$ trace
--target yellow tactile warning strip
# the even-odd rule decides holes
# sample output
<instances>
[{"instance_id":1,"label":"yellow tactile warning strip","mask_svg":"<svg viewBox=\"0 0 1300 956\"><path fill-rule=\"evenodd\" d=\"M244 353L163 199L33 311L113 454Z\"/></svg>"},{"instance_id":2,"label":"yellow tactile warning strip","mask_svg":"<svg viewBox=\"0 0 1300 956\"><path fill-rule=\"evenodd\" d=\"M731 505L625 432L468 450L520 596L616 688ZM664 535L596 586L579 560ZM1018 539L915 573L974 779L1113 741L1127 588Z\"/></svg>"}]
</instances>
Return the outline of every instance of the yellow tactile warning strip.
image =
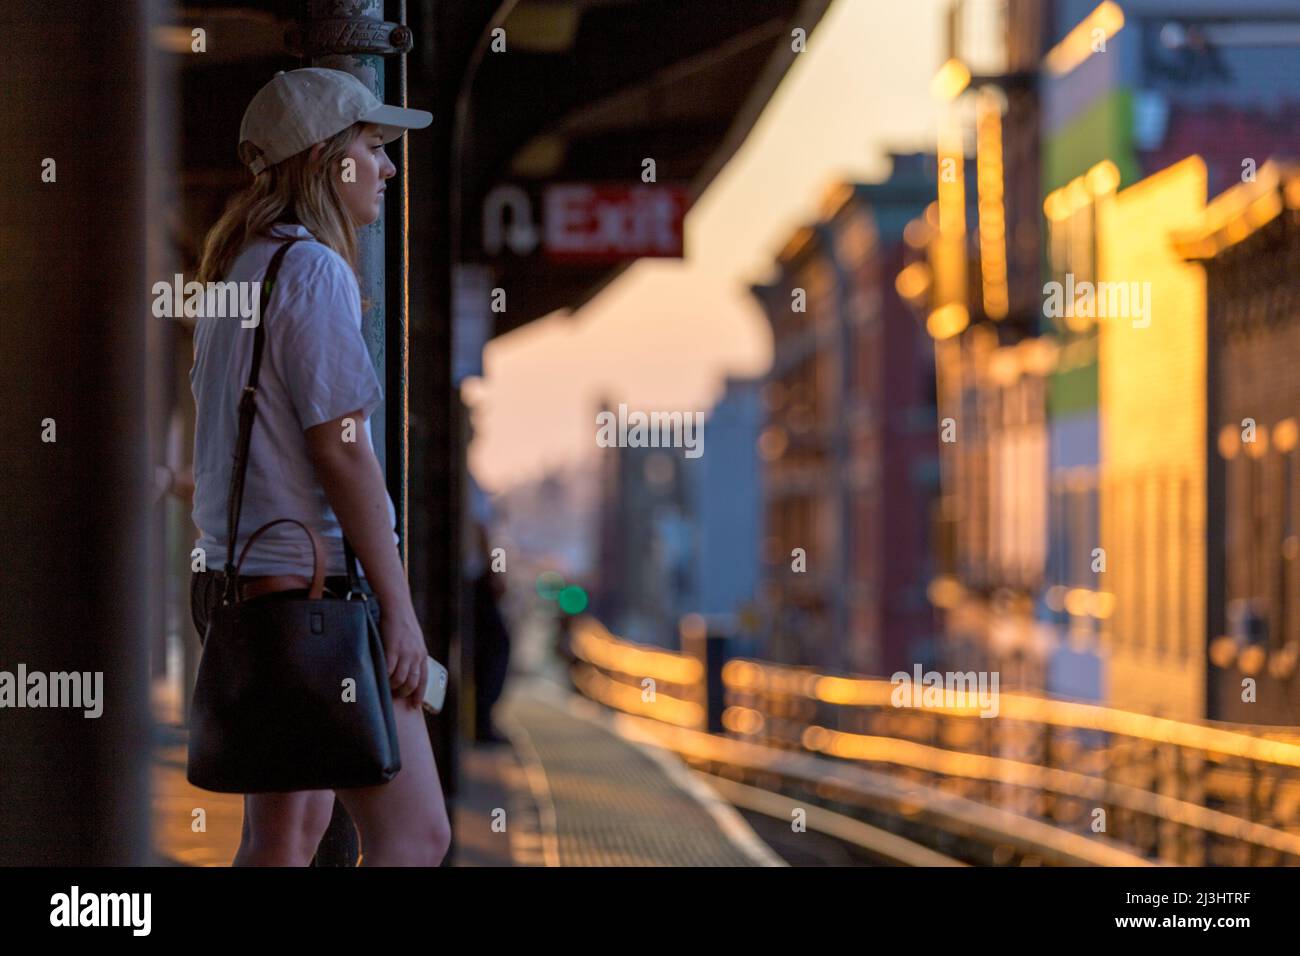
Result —
<instances>
[{"instance_id":1,"label":"yellow tactile warning strip","mask_svg":"<svg viewBox=\"0 0 1300 956\"><path fill-rule=\"evenodd\" d=\"M563 866L745 866L781 864L742 821L727 819L719 808L709 806L700 787L684 785L690 774L676 774L659 758L564 706L561 697L541 690L541 682L521 682L499 707L503 729L511 736L533 804L532 821L520 820L520 838L529 845L530 859L520 864Z\"/></svg>"}]
</instances>

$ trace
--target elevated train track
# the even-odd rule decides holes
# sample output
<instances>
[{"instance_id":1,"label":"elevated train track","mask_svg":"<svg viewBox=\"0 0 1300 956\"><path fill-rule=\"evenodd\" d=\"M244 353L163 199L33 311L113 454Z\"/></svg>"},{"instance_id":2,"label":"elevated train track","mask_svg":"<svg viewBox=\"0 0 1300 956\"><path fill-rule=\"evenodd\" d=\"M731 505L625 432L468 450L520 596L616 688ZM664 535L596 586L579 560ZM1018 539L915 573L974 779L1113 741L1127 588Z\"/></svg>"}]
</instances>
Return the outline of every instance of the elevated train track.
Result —
<instances>
[{"instance_id":1,"label":"elevated train track","mask_svg":"<svg viewBox=\"0 0 1300 956\"><path fill-rule=\"evenodd\" d=\"M571 679L583 695L615 711L621 732L676 752L738 806L788 823L800 808L808 828L854 844L887 862L908 865L1014 864L1128 866L1161 865L1294 865L1300 862L1300 738L1282 728L1177 721L1091 704L1013 692L999 693L997 717L983 718L973 697L954 706L893 706L894 685L883 679L836 676L748 659L732 659L721 666L721 728L707 729L707 674L702 658L622 641L589 617L573 622Z\"/></svg>"}]
</instances>

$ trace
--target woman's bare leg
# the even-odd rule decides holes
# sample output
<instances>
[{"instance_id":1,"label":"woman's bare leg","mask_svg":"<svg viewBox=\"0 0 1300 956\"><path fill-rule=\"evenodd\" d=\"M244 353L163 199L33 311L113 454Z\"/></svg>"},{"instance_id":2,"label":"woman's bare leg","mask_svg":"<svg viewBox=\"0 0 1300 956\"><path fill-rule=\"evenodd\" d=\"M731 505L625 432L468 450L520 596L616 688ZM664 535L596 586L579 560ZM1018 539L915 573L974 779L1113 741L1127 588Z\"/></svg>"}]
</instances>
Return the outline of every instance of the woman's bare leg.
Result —
<instances>
[{"instance_id":1,"label":"woman's bare leg","mask_svg":"<svg viewBox=\"0 0 1300 956\"><path fill-rule=\"evenodd\" d=\"M332 814L334 794L330 789L285 793L246 794L244 800L244 820L240 846L233 862L233 866L308 866L327 827Z\"/></svg>"},{"instance_id":2,"label":"woman's bare leg","mask_svg":"<svg viewBox=\"0 0 1300 956\"><path fill-rule=\"evenodd\" d=\"M402 768L392 780L383 785L336 791L359 831L363 866L437 866L445 856L450 843L450 826L423 714L418 699L407 696L393 701Z\"/></svg>"}]
</instances>

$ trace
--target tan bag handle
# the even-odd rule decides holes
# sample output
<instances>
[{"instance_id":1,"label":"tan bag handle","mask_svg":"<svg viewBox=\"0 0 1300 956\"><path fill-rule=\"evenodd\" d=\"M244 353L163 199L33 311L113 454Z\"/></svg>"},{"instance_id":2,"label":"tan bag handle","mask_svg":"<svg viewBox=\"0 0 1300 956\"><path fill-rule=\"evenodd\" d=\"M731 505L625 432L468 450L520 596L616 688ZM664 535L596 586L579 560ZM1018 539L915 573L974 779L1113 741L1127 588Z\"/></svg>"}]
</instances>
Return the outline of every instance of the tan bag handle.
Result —
<instances>
[{"instance_id":1,"label":"tan bag handle","mask_svg":"<svg viewBox=\"0 0 1300 956\"><path fill-rule=\"evenodd\" d=\"M320 559L322 545L319 537L312 529L302 522L291 518L280 518L264 524L252 533L242 550L235 566L236 582L241 567L252 544L266 531L276 525L283 523L293 523L307 533L310 540L313 556L312 580L309 595L311 599L322 599L324 591L325 568Z\"/></svg>"}]
</instances>

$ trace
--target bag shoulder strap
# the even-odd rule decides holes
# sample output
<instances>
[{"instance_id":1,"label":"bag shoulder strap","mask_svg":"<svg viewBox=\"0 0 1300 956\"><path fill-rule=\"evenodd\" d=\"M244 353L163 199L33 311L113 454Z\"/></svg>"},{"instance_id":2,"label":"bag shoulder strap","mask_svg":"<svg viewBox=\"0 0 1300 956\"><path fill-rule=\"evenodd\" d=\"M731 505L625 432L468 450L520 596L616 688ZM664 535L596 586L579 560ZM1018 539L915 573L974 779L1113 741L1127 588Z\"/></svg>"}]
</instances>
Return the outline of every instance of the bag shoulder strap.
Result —
<instances>
[{"instance_id":1,"label":"bag shoulder strap","mask_svg":"<svg viewBox=\"0 0 1300 956\"><path fill-rule=\"evenodd\" d=\"M255 328L252 360L247 383L242 393L239 405L239 429L228 497L227 552L224 573L225 578L222 604L230 604L236 599L237 568L234 560L244 485L247 468L253 423L256 415L256 393L265 341L264 325L270 298L281 265L289 249L299 239L290 239L280 245L271 258L261 284L259 320Z\"/></svg>"},{"instance_id":2,"label":"bag shoulder strap","mask_svg":"<svg viewBox=\"0 0 1300 956\"><path fill-rule=\"evenodd\" d=\"M248 461L252 428L256 412L256 393L265 341L264 322L270 298L281 265L289 248L300 239L291 239L281 244L273 255L262 281L259 320L254 333L253 355L248 379L239 404L240 425L228 499L227 546L222 604L234 603L238 597L237 585L238 569L234 560L244 485ZM344 536L345 564L349 587L349 596L356 595L365 598L361 588L356 556L348 540ZM246 543L244 554L249 550Z\"/></svg>"}]
</instances>

